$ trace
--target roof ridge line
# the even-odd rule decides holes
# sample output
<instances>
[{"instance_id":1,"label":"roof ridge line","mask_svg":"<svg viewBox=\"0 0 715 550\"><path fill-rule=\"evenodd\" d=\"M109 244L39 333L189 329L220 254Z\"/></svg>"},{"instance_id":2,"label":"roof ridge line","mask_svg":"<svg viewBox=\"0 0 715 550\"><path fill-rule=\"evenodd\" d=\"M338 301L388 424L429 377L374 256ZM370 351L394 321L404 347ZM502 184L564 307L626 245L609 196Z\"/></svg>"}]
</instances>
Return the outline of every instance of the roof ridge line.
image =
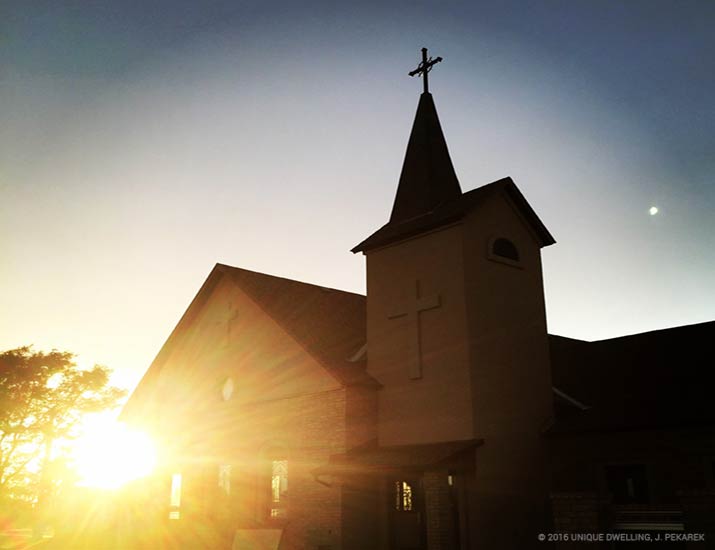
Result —
<instances>
[{"instance_id":1,"label":"roof ridge line","mask_svg":"<svg viewBox=\"0 0 715 550\"><path fill-rule=\"evenodd\" d=\"M326 286L290 278L279 275L275 275L244 268L221 263L217 261L216 266L222 270L237 270L265 277L283 280L291 283L295 283L312 287L326 291L337 292L366 298L365 294Z\"/></svg>"}]
</instances>

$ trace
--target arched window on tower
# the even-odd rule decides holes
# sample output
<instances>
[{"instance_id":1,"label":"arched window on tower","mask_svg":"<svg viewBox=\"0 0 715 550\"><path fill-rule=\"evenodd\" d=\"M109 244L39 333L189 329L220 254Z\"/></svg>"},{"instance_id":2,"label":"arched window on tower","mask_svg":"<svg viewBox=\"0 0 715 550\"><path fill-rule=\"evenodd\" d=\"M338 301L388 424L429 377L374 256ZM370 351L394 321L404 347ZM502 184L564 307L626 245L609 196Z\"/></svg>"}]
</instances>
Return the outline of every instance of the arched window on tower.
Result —
<instances>
[{"instance_id":1,"label":"arched window on tower","mask_svg":"<svg viewBox=\"0 0 715 550\"><path fill-rule=\"evenodd\" d=\"M514 243L506 238L501 237L494 240L492 244L492 254L499 257L506 258L515 262L519 262L519 253Z\"/></svg>"},{"instance_id":2,"label":"arched window on tower","mask_svg":"<svg viewBox=\"0 0 715 550\"><path fill-rule=\"evenodd\" d=\"M515 267L523 268L519 251L515 243L510 239L503 236L489 238L487 253L487 257L491 260Z\"/></svg>"}]
</instances>

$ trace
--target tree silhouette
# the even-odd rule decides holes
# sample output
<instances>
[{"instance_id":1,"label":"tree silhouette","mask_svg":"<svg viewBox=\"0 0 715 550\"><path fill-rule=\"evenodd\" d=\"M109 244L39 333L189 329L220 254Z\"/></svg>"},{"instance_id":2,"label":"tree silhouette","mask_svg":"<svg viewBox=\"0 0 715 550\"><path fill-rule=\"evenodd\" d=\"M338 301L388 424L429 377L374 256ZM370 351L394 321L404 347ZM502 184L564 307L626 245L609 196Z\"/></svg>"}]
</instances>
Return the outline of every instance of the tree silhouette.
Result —
<instances>
[{"instance_id":1,"label":"tree silhouette","mask_svg":"<svg viewBox=\"0 0 715 550\"><path fill-rule=\"evenodd\" d=\"M97 365L88 370L78 369L72 353L53 350L47 353L33 351L29 345L0 353L0 499L20 499L40 504L53 493L60 481L56 475L62 461L53 460L52 449L56 442L76 437L83 414L115 408L126 392L109 385L110 369Z\"/></svg>"}]
</instances>

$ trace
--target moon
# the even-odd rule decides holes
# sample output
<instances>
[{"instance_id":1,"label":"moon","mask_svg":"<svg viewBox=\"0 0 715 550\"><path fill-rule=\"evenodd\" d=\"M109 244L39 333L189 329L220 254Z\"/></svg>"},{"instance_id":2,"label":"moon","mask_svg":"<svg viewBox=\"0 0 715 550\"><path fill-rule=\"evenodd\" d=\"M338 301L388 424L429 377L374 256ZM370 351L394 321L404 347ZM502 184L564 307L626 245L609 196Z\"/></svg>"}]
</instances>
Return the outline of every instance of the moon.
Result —
<instances>
[{"instance_id":1,"label":"moon","mask_svg":"<svg viewBox=\"0 0 715 550\"><path fill-rule=\"evenodd\" d=\"M649 214L652 216L655 216L659 211L659 209L655 206L651 206L649 210Z\"/></svg>"}]
</instances>

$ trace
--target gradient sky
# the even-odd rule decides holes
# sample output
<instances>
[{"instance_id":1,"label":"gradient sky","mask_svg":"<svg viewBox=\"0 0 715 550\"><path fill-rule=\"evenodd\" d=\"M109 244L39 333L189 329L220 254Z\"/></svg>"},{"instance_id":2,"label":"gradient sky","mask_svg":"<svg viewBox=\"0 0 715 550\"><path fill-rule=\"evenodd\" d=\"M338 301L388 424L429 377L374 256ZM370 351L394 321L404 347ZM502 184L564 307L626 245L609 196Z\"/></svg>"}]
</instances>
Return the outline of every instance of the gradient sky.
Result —
<instances>
[{"instance_id":1,"label":"gradient sky","mask_svg":"<svg viewBox=\"0 0 715 550\"><path fill-rule=\"evenodd\" d=\"M421 85L406 73L416 66L422 45L445 59L430 76L431 88L463 191L511 175L558 242L543 253L549 332L585 339L596 339L715 319L715 2L709 1L373 2L173 2L1 2L0 16L0 350L27 344L76 352L82 364L102 363L117 370L117 382L129 387L137 382L216 262L364 293L364 259L348 250L388 220Z\"/></svg>"}]
</instances>

